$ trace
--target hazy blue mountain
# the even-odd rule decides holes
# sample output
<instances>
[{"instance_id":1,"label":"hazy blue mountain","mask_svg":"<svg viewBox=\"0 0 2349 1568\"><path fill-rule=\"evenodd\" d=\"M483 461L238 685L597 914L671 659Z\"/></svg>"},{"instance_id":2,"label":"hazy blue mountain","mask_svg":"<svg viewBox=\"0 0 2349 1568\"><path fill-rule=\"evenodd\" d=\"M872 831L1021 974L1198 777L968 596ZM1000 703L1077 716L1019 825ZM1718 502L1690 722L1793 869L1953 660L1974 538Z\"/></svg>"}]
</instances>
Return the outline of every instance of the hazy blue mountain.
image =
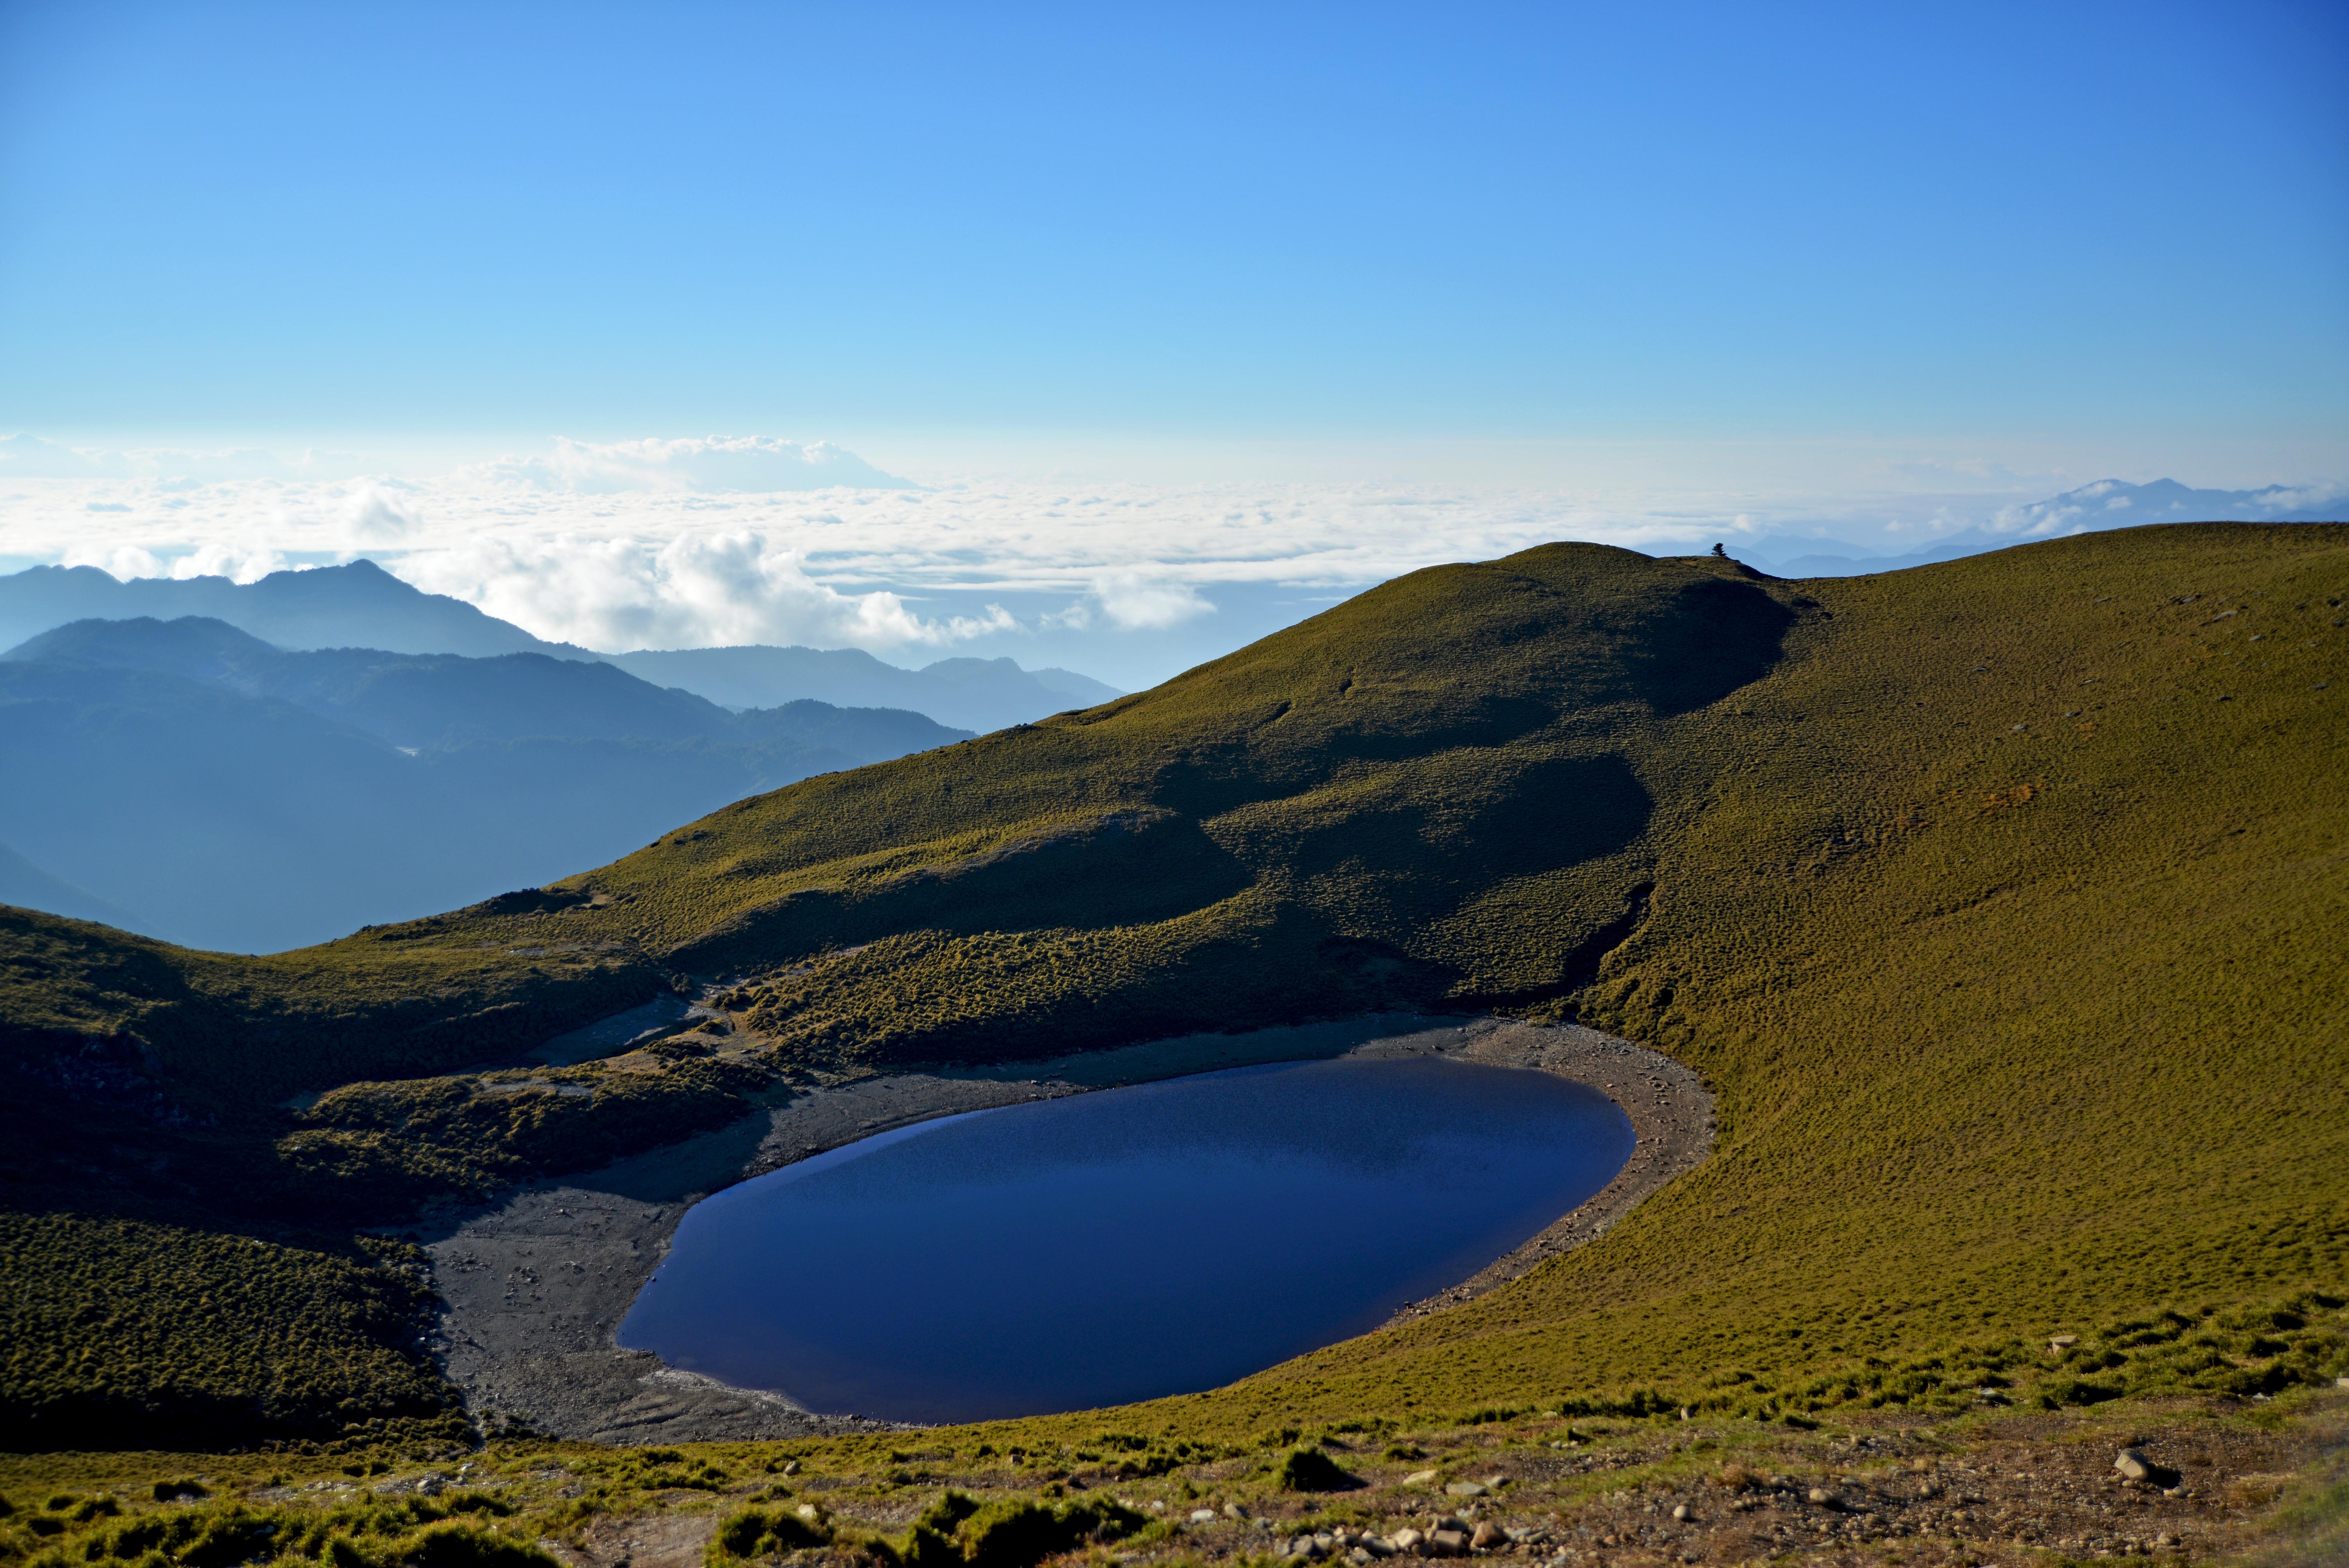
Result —
<instances>
[{"instance_id":1,"label":"hazy blue mountain","mask_svg":"<svg viewBox=\"0 0 2349 1568\"><path fill-rule=\"evenodd\" d=\"M406 655L452 655L474 658L523 653L574 663L606 662L659 687L679 688L726 708L774 707L808 698L843 707L889 707L914 711L948 727L987 731L1122 695L1101 682L1065 669L1024 670L1011 659L945 659L918 671L895 666L862 651L761 646L605 655L540 639L455 598L423 593L362 559L343 566L277 573L242 586L224 578L117 580L96 567L37 567L0 578L0 647L11 646L78 621L207 617L286 652L361 648ZM411 669L397 677L404 685L426 684L427 675ZM535 678L517 673L512 678L518 695Z\"/></svg>"},{"instance_id":2,"label":"hazy blue mountain","mask_svg":"<svg viewBox=\"0 0 2349 1568\"><path fill-rule=\"evenodd\" d=\"M452 597L424 593L364 559L341 566L274 573L247 585L219 577L118 580L96 567L35 567L0 579L0 645L11 645L57 626L82 619L211 617L285 649L361 646L401 653L447 653L476 656L533 651L572 658L593 657L586 650L548 643Z\"/></svg>"},{"instance_id":3,"label":"hazy blue mountain","mask_svg":"<svg viewBox=\"0 0 2349 1568\"><path fill-rule=\"evenodd\" d=\"M177 620L85 621L51 630L0 655L0 660L81 665L177 675L245 695L282 698L410 749L545 737L767 743L781 740L835 748L862 761L885 759L968 737L908 710L845 709L805 698L776 708L734 713L692 693L657 686L610 664L519 654L480 658L347 648L283 651L215 619L187 617Z\"/></svg>"},{"instance_id":4,"label":"hazy blue mountain","mask_svg":"<svg viewBox=\"0 0 2349 1568\"><path fill-rule=\"evenodd\" d=\"M892 665L859 650L821 650L798 646L751 645L722 648L640 652L609 655L611 662L649 681L689 691L728 707L769 707L808 696L838 706L904 707L973 730L987 731L1108 700L1122 694L1106 685L1066 670L1026 671L1011 659L950 658L914 671Z\"/></svg>"},{"instance_id":5,"label":"hazy blue mountain","mask_svg":"<svg viewBox=\"0 0 2349 1568\"><path fill-rule=\"evenodd\" d=\"M957 657L934 662L916 673L944 682L967 694L974 700L1021 705L1033 699L1030 694L1034 687L1061 700L1046 713L1025 715L1028 720L1072 707L1092 707L1124 694L1115 688L1071 671L1054 668L1028 672L1009 657L988 659Z\"/></svg>"},{"instance_id":6,"label":"hazy blue mountain","mask_svg":"<svg viewBox=\"0 0 2349 1568\"><path fill-rule=\"evenodd\" d=\"M805 698L771 707L746 709L731 717L736 733L757 738L785 738L811 746L826 747L869 760L882 760L931 748L969 737L971 731L946 727L921 713L899 708L842 707Z\"/></svg>"},{"instance_id":7,"label":"hazy blue mountain","mask_svg":"<svg viewBox=\"0 0 2349 1568\"><path fill-rule=\"evenodd\" d=\"M610 665L522 653L475 658L447 655L409 655L353 647L305 651L282 650L219 620L191 616L166 622L150 618L79 621L29 639L0 658L145 670L184 676L225 689L288 700L409 748L542 736L677 740L738 738L730 714L700 697L649 685Z\"/></svg>"},{"instance_id":8,"label":"hazy blue mountain","mask_svg":"<svg viewBox=\"0 0 2349 1568\"><path fill-rule=\"evenodd\" d=\"M2024 542L2017 537L1994 535L1977 528L1945 537L1930 549L1899 555L1880 556L1824 552L1796 555L1766 564L1733 548L1730 553L1770 572L1774 575L1791 578L1858 575L1899 570L1950 561Z\"/></svg>"},{"instance_id":9,"label":"hazy blue mountain","mask_svg":"<svg viewBox=\"0 0 2349 1568\"><path fill-rule=\"evenodd\" d=\"M614 858L745 794L965 738L915 712L846 711L812 701L736 716L698 697L650 686L611 665L519 654L480 659L347 649L295 653L274 648L216 620L75 623L0 655L0 816L29 871L15 873L0 860L0 899L101 920L192 945L265 952L463 903Z\"/></svg>"},{"instance_id":10,"label":"hazy blue mountain","mask_svg":"<svg viewBox=\"0 0 2349 1568\"><path fill-rule=\"evenodd\" d=\"M1040 685L1070 699L1072 707L1081 707L1097 706L1124 694L1120 689L1081 674L1055 666L1045 666L1026 672Z\"/></svg>"},{"instance_id":11,"label":"hazy blue mountain","mask_svg":"<svg viewBox=\"0 0 2349 1568\"><path fill-rule=\"evenodd\" d=\"M1861 575L1934 563L2053 536L2165 522L2211 521L2339 521L2349 518L2349 498L2336 492L2271 486L2245 490L2198 490L2165 478L2141 486L2113 480L2097 481L2043 500L2003 510L1988 527L1976 527L1936 540L1928 549L1886 555L1833 540L1774 537L1730 546L1728 553L1775 575L1789 578Z\"/></svg>"},{"instance_id":12,"label":"hazy blue mountain","mask_svg":"<svg viewBox=\"0 0 2349 1568\"><path fill-rule=\"evenodd\" d=\"M2113 480L2098 481L2018 510L2021 531L2040 536L2163 522L2202 521L2335 521L2349 518L2349 506L2343 496L2273 485L2248 491L2194 489L2166 478L2141 486Z\"/></svg>"},{"instance_id":13,"label":"hazy blue mountain","mask_svg":"<svg viewBox=\"0 0 2349 1568\"><path fill-rule=\"evenodd\" d=\"M120 906L95 895L44 870L5 843L0 843L0 903L33 908L74 918L94 921L127 929L136 929L138 917Z\"/></svg>"}]
</instances>

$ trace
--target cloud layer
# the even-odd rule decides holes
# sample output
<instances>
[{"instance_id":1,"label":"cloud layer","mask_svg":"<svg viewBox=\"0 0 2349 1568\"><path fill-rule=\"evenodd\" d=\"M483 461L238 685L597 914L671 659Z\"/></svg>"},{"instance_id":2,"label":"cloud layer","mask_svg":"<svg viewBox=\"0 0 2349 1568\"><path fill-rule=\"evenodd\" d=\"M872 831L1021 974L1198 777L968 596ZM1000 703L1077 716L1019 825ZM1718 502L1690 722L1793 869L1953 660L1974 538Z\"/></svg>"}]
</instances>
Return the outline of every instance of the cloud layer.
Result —
<instances>
[{"instance_id":1,"label":"cloud layer","mask_svg":"<svg viewBox=\"0 0 2349 1568\"><path fill-rule=\"evenodd\" d=\"M1423 487L1050 485L1003 480L916 488L829 444L740 438L554 444L550 453L469 467L438 478L294 479L282 471L197 480L169 473L162 458L83 452L19 437L0 442L0 513L16 559L97 565L120 576L219 573L247 582L275 569L369 556L422 589L456 595L546 638L608 650L767 642L857 646L882 653L943 649L1031 629L1138 635L1213 625L1216 584L1289 583L1332 589L1355 588L1436 561L1481 558L1568 535L1653 547L1689 532L1688 523L1608 516L1554 494L1454 492ZM1024 619L992 600L1015 596L1026 602Z\"/></svg>"},{"instance_id":2,"label":"cloud layer","mask_svg":"<svg viewBox=\"0 0 2349 1568\"><path fill-rule=\"evenodd\" d=\"M554 444L550 450L424 478L326 476L264 454L85 451L20 435L0 438L0 571L37 562L98 565L119 576L222 574L248 582L275 569L370 556L415 585L463 599L546 638L608 651L786 642L926 656L959 648L1148 646L1164 672L1257 634L1275 599L1301 614L1347 592L1430 563L1489 558L1556 539L1588 540L1660 553L1701 552L1717 538L1758 548L1764 561L1838 537L1863 552L1896 553L1951 536L1990 542L2185 515L2282 516L2313 493L2189 491L2182 486L2088 485L2040 502L2000 493L1885 493L1837 523L1816 497L1689 493L1606 496L1413 484L1071 485L999 479L913 487L836 447L751 437ZM2013 481L2003 468L1958 464L1918 479Z\"/></svg>"},{"instance_id":3,"label":"cloud layer","mask_svg":"<svg viewBox=\"0 0 2349 1568\"><path fill-rule=\"evenodd\" d=\"M509 458L465 472L474 480L580 494L610 495L636 492L781 493L843 488L899 490L915 488L910 481L882 472L855 455L828 442L805 444L769 438L711 437L596 444L559 438L550 457Z\"/></svg>"}]
</instances>

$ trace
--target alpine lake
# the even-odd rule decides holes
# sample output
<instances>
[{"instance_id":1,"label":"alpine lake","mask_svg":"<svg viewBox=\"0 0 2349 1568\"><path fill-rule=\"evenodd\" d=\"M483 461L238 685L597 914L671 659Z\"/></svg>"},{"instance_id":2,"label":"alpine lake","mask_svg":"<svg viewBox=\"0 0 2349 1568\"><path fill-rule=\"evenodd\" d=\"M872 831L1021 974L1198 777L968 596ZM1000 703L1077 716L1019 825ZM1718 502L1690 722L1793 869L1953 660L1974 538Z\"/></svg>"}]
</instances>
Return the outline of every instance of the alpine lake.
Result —
<instances>
[{"instance_id":1,"label":"alpine lake","mask_svg":"<svg viewBox=\"0 0 2349 1568\"><path fill-rule=\"evenodd\" d=\"M1625 1112L1599 1090L1547 1072L1437 1058L1340 1059L1242 1068L936 1119L872 1136L716 1193L684 1214L666 1259L620 1326L619 1344L734 1387L771 1391L807 1409L924 1424L1100 1408L1213 1387L1379 1326L1401 1307L1468 1278L1603 1189L1630 1157L1636 1140Z\"/></svg>"}]
</instances>

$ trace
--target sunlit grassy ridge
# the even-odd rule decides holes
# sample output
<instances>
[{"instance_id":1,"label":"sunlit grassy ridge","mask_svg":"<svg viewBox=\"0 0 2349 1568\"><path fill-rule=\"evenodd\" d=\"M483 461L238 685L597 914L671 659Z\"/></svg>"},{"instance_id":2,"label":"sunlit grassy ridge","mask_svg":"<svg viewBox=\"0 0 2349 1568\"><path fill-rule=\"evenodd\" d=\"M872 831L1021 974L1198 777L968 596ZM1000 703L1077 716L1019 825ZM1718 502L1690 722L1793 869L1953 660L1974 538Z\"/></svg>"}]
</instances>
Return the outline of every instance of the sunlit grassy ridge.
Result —
<instances>
[{"instance_id":1,"label":"sunlit grassy ridge","mask_svg":"<svg viewBox=\"0 0 2349 1568\"><path fill-rule=\"evenodd\" d=\"M2341 717L2349 528L2213 525L2090 535L1873 579L1759 582L1733 563L1568 545L1405 577L1148 694L739 803L534 902L466 912L267 961L203 958L32 916L11 924L5 1017L49 1041L111 1035L154 1047L165 1065L139 1080L167 1103L247 1071L274 1094L376 1074L447 1072L469 1039L533 1022L665 973L721 980L754 1057L544 1075L545 1091L491 1098L463 1080L420 1078L272 1113L242 1192L278 1180L388 1206L618 1150L722 1119L788 1066L1044 1055L1159 1035L1398 1006L1491 1007L1587 1020L1664 1049L1709 1075L1723 1119L1717 1152L1602 1240L1477 1303L1149 1413L1198 1431L1541 1401L1695 1402L1767 1414L1848 1400L1951 1401L2023 1366L2024 1347L2066 1327L2145 1342L2163 1377L2268 1377L2244 1340L2195 1341L2215 1316L2342 1287L2349 1240L2349 1030L2339 977L2349 944L2349 795ZM295 994L362 1041L311 1057L248 1026ZM180 977L205 1000L140 1012L131 972ZM2131 1348L2063 1395L2085 1399L2130 1386ZM18 1188L72 1210L73 1183L44 1166ZM421 976L436 987L396 1031L378 1023Z\"/></svg>"}]
</instances>

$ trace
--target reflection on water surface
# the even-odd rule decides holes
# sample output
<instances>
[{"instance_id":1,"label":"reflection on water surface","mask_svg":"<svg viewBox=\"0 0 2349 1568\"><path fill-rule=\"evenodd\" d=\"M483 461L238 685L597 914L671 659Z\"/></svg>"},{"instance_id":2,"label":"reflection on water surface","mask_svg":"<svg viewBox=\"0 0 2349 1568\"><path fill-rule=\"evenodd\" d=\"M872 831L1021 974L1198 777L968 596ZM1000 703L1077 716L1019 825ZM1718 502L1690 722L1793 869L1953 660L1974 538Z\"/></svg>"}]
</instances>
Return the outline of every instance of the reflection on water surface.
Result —
<instances>
[{"instance_id":1,"label":"reflection on water surface","mask_svg":"<svg viewBox=\"0 0 2349 1568\"><path fill-rule=\"evenodd\" d=\"M1598 1091L1545 1073L1430 1058L1319 1061L1248 1068L942 1119L834 1150L714 1195L684 1216L667 1260L623 1323L619 1343L733 1385L778 1391L811 1409L923 1421L954 1421L1103 1406L1213 1387L1376 1326L1400 1305L1467 1277L1605 1186L1632 1151L1633 1133L1622 1111Z\"/></svg>"}]
</instances>

